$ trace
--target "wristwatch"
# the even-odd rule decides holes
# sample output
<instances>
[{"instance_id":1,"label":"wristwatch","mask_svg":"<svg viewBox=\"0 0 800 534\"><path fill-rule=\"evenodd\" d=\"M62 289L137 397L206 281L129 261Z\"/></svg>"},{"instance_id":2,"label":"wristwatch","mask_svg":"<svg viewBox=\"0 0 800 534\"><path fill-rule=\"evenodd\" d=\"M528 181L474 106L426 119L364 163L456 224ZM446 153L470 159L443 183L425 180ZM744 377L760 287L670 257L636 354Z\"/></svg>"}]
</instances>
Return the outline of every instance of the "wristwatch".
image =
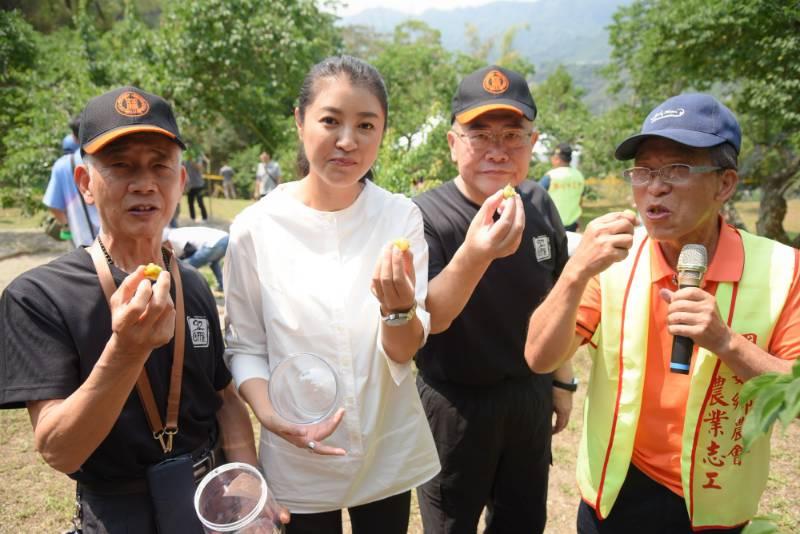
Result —
<instances>
[{"instance_id":1,"label":"wristwatch","mask_svg":"<svg viewBox=\"0 0 800 534\"><path fill-rule=\"evenodd\" d=\"M414 318L417 305L415 300L412 307L408 310L404 312L392 312L382 318L383 323L388 326L401 326L406 324Z\"/></svg>"},{"instance_id":2,"label":"wristwatch","mask_svg":"<svg viewBox=\"0 0 800 534\"><path fill-rule=\"evenodd\" d=\"M571 382L562 382L554 379L552 385L557 388L563 389L571 392L575 392L578 387L578 381L577 377L573 377Z\"/></svg>"}]
</instances>

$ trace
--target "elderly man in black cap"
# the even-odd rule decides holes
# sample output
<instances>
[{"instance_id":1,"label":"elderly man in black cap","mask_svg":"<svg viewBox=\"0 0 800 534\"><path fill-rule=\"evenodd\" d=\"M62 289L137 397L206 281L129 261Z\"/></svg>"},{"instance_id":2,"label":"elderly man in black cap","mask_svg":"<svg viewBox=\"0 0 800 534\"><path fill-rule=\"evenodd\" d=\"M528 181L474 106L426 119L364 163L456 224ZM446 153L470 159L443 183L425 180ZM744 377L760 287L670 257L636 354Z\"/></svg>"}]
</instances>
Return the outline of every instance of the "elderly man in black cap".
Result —
<instances>
[{"instance_id":1,"label":"elderly man in black cap","mask_svg":"<svg viewBox=\"0 0 800 534\"><path fill-rule=\"evenodd\" d=\"M0 299L0 408L28 407L37 448L47 463L76 480L83 532L202 532L192 504L195 482L224 458L257 464L253 435L247 412L231 384L231 377L221 358L224 350L215 301L201 275L177 262L170 251L161 247L162 230L171 218L187 179L181 165L182 140L170 105L160 97L130 86L111 91L91 100L83 111L80 132L83 163L76 168L75 179L86 203L97 207L103 227L95 242L21 275L6 288Z\"/></svg>"},{"instance_id":2,"label":"elderly man in black cap","mask_svg":"<svg viewBox=\"0 0 800 534\"><path fill-rule=\"evenodd\" d=\"M427 304L431 313L431 337L417 355L418 389L433 432L443 471L418 490L424 531L435 533L475 532L483 508L488 505L487 526L489 532L542 533L545 524L551 433L560 431L567 423L575 384L568 365L553 381L553 375L535 375L527 366L523 356L527 319L555 282L567 258L566 237L555 206L540 185L526 180L535 134L536 107L527 83L520 74L494 65L469 74L460 84L452 101L452 128L446 136L459 174L454 180L414 198L423 215L430 260ZM552 428L554 404L557 418Z\"/></svg>"},{"instance_id":3,"label":"elderly man in black cap","mask_svg":"<svg viewBox=\"0 0 800 534\"><path fill-rule=\"evenodd\" d=\"M654 532L658 533L739 532L756 512L769 472L769 438L758 439L744 452L742 428L752 403L740 402L742 383L767 371L787 372L800 353L800 251L725 225L719 210L736 190L740 127L731 111L708 94L683 94L664 101L647 116L640 132L617 146L616 158L635 162L625 173L646 232L634 232L634 213L610 213L592 221L552 292L531 318L525 357L536 372L546 372L564 363L581 343L588 344L593 363L576 474L582 498L578 515L579 533Z\"/></svg>"}]
</instances>

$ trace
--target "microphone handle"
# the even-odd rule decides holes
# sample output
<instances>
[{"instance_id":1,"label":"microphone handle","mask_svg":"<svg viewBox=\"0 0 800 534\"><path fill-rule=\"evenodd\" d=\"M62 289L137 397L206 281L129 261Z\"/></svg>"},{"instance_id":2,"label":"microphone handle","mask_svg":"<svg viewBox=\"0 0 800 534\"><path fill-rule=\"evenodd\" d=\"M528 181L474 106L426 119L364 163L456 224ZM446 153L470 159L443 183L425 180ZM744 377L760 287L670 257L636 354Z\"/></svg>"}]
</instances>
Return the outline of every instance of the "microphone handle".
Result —
<instances>
[{"instance_id":1,"label":"microphone handle","mask_svg":"<svg viewBox=\"0 0 800 534\"><path fill-rule=\"evenodd\" d=\"M670 371L673 373L684 374L688 374L690 369L691 356L693 351L693 340L690 338L682 336L674 336L673 341L670 365Z\"/></svg>"},{"instance_id":2,"label":"microphone handle","mask_svg":"<svg viewBox=\"0 0 800 534\"><path fill-rule=\"evenodd\" d=\"M680 374L688 374L690 369L691 359L694 343L692 339L684 336L674 336L673 341L670 365L670 372ZM700 285L690 284L680 284L678 288L693 287L697 287Z\"/></svg>"}]
</instances>

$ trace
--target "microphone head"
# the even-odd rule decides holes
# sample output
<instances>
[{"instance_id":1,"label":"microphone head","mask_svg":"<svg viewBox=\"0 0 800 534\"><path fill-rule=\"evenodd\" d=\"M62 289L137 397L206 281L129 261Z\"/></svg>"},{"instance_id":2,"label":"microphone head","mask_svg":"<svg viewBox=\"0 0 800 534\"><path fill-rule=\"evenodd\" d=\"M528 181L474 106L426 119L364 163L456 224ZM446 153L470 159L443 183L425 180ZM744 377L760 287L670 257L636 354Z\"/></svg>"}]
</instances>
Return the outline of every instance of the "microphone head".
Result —
<instances>
[{"instance_id":1,"label":"microphone head","mask_svg":"<svg viewBox=\"0 0 800 534\"><path fill-rule=\"evenodd\" d=\"M688 244L682 247L677 264L677 272L685 271L706 272L708 263L707 256L707 251L704 245L696 244Z\"/></svg>"}]
</instances>

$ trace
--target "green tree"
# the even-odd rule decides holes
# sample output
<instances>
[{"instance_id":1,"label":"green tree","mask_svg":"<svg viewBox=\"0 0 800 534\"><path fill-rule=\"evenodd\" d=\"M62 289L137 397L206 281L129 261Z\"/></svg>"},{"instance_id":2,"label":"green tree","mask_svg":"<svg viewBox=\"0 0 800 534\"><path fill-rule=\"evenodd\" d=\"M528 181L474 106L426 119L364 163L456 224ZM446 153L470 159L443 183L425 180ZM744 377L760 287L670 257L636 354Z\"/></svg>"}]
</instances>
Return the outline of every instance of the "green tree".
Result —
<instances>
[{"instance_id":1,"label":"green tree","mask_svg":"<svg viewBox=\"0 0 800 534\"><path fill-rule=\"evenodd\" d=\"M412 20L397 26L391 40L385 44L376 58L369 58L384 78L389 96L389 121L377 167L376 182L390 190L409 192L414 179L420 177L430 182L447 180L455 175L455 169L450 160L446 139L446 132L450 124L450 100L458 82L459 69L468 66L443 48L440 39L440 33L421 22Z\"/></svg>"},{"instance_id":2,"label":"green tree","mask_svg":"<svg viewBox=\"0 0 800 534\"><path fill-rule=\"evenodd\" d=\"M748 380L741 392L741 403L753 402L752 408L746 419L742 430L745 448L749 447L755 439L770 434L775 423L780 421L784 431L800 416L800 360L793 367L791 373L766 373ZM776 517L756 517L744 530L745 534L767 534L778 533L778 528L771 522Z\"/></svg>"},{"instance_id":3,"label":"green tree","mask_svg":"<svg viewBox=\"0 0 800 534\"><path fill-rule=\"evenodd\" d=\"M786 195L800 180L800 64L800 3L769 0L680 0L637 0L633 4L619 8L610 27L610 41L613 47L611 75L616 77L616 88L627 87L633 89L637 105L649 109L663 99L686 90L714 91L722 96L737 112L746 140L742 158L742 178L760 185L763 193L757 226L758 233L786 242L790 240L782 226L786 212ZM800 245L800 236L792 244Z\"/></svg>"},{"instance_id":4,"label":"green tree","mask_svg":"<svg viewBox=\"0 0 800 534\"><path fill-rule=\"evenodd\" d=\"M594 146L590 142L592 118L586 106L583 102L584 91L575 86L571 76L563 66L560 66L541 83L532 88L538 112L536 121L538 130L543 133L541 140L549 151L562 142L583 147L585 142L590 146ZM549 163L537 163L531 171L533 177L541 177L550 167ZM593 163L592 168L597 167L596 157L586 159L583 155L586 151L582 150L581 166L583 171L588 171L586 163Z\"/></svg>"},{"instance_id":5,"label":"green tree","mask_svg":"<svg viewBox=\"0 0 800 534\"><path fill-rule=\"evenodd\" d=\"M322 12L313 0L289 0L282 2L271 2L267 0L243 0L235 2L220 0L199 0L170 3L162 17L161 54L169 70L169 84L163 92L173 99L188 120L191 133L201 139L205 126L213 123L213 117L218 116L231 123L240 138L252 140L272 151L287 138L284 118L291 115L296 96L304 76L310 66L338 49L339 41L332 15Z\"/></svg>"}]
</instances>

